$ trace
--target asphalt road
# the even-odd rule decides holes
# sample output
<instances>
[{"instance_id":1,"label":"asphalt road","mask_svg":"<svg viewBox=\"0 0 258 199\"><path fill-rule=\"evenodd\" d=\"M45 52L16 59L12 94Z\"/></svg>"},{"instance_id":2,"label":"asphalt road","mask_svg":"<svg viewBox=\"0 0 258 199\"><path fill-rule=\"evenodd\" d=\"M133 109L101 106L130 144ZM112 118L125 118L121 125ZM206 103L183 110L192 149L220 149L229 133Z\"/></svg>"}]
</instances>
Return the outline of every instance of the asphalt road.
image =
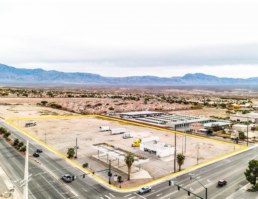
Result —
<instances>
[{"instance_id":1,"label":"asphalt road","mask_svg":"<svg viewBox=\"0 0 258 199\"><path fill-rule=\"evenodd\" d=\"M169 187L168 182L152 187L152 192L141 196L134 192L121 194L109 190L99 184L89 176L82 178L82 173L79 169L75 168L52 152L43 148L43 153L36 161L32 156L30 159L30 174L32 174L31 181L29 182L30 198L45 199L64 199L68 198L97 199L114 199L118 198L131 199L167 199L171 198L180 199L196 199L192 196L189 197L185 191L178 191L176 187ZM243 174L247 166L249 160L253 159L258 157L258 149L255 148L235 156L234 156L197 170L193 172L195 177L208 188L208 199L226 198L247 183ZM23 179L24 158L17 153L15 149L7 144L5 141L1 140L0 143L1 156L0 166L2 166L10 178L14 181L17 188L22 189L19 185L19 180ZM190 181L190 176L187 174L177 178L175 182L190 190L199 196L204 197L204 188L195 180ZM4 126L10 130L14 136L25 140L26 136L7 124L0 120L0 126ZM61 176L67 173L78 176L76 180L69 184L63 183L60 179ZM216 187L217 181L221 179L226 179L228 183L227 187L219 188ZM42 148L34 141L30 140L30 155L38 148Z\"/></svg>"}]
</instances>

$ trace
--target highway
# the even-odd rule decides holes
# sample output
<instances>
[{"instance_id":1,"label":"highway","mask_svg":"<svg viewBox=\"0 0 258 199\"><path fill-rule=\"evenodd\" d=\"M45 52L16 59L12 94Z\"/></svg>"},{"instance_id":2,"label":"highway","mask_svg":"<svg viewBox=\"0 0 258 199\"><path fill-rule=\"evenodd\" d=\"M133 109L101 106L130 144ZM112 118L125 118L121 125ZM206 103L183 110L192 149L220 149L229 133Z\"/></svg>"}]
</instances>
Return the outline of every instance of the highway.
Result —
<instances>
[{"instance_id":1,"label":"highway","mask_svg":"<svg viewBox=\"0 0 258 199\"><path fill-rule=\"evenodd\" d=\"M168 181L152 187L152 192L139 196L136 192L128 193L117 193L109 190L99 184L89 176L82 178L82 173L79 169L75 168L64 160L52 152L43 148L43 152L41 156L37 159L30 157L30 174L32 174L31 181L29 182L30 198L43 199L67 199L71 198L94 199L117 199L121 198L128 199L185 199L196 199L192 196L188 196L186 192L182 191L178 191L176 187L168 187ZM199 169L193 172L194 176L198 178L199 181L208 187L208 199L226 198L242 187L247 184L247 183L243 174L247 166L249 160L254 159L258 157L258 148L252 148L252 149L237 155ZM19 184L19 181L23 178L24 158L12 147L3 140L0 140L1 157L0 165L12 180L17 188L19 188L22 192L22 188ZM190 176L187 173L174 180L177 183L190 190L201 197L205 196L204 188L195 180L190 181ZM0 126L8 128L15 137L25 140L26 136L12 127L8 125L3 121L0 121ZM78 176L76 180L69 184L63 183L60 179L61 175L65 174L68 173ZM228 182L228 186L221 188L217 188L216 186L218 179L226 179ZM42 148L34 141L30 139L30 155L38 148Z\"/></svg>"}]
</instances>

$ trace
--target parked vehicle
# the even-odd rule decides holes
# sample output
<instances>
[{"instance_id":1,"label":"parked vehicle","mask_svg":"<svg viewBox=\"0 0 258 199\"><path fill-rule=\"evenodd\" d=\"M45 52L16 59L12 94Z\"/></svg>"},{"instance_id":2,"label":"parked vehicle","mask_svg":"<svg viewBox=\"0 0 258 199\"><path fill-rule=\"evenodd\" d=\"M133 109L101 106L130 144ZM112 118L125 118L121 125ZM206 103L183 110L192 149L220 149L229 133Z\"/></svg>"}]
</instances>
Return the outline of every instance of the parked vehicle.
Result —
<instances>
[{"instance_id":1,"label":"parked vehicle","mask_svg":"<svg viewBox=\"0 0 258 199\"><path fill-rule=\"evenodd\" d=\"M222 187L226 185L227 185L227 181L223 179L224 180L219 180L217 184L218 187Z\"/></svg>"},{"instance_id":2,"label":"parked vehicle","mask_svg":"<svg viewBox=\"0 0 258 199\"><path fill-rule=\"evenodd\" d=\"M141 139L138 138L132 143L132 147L139 147L141 143Z\"/></svg>"},{"instance_id":3,"label":"parked vehicle","mask_svg":"<svg viewBox=\"0 0 258 199\"><path fill-rule=\"evenodd\" d=\"M108 126L100 126L99 128L101 133L102 132L111 131L110 127Z\"/></svg>"},{"instance_id":4,"label":"parked vehicle","mask_svg":"<svg viewBox=\"0 0 258 199\"><path fill-rule=\"evenodd\" d=\"M128 132L123 134L123 139L127 139L132 138L131 134Z\"/></svg>"},{"instance_id":5,"label":"parked vehicle","mask_svg":"<svg viewBox=\"0 0 258 199\"><path fill-rule=\"evenodd\" d=\"M151 191L151 187L149 186L144 186L146 187L142 187L142 188L138 190L138 194L143 195L141 194L149 193Z\"/></svg>"},{"instance_id":6,"label":"parked vehicle","mask_svg":"<svg viewBox=\"0 0 258 199\"><path fill-rule=\"evenodd\" d=\"M126 129L124 128L113 128L115 129L111 129L110 133L111 131L111 135L123 134L126 133Z\"/></svg>"},{"instance_id":7,"label":"parked vehicle","mask_svg":"<svg viewBox=\"0 0 258 199\"><path fill-rule=\"evenodd\" d=\"M36 126L38 124L34 121L30 121L30 122L25 123L25 127L29 127Z\"/></svg>"}]
</instances>

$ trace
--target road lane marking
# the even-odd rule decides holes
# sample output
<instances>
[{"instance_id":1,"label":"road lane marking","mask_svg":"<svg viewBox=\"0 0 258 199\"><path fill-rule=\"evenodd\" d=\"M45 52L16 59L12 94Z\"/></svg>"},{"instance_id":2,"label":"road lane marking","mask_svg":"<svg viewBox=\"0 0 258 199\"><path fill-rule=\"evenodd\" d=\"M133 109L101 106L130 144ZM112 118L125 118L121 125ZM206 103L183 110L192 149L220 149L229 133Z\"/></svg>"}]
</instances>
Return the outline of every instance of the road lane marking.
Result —
<instances>
[{"instance_id":1,"label":"road lane marking","mask_svg":"<svg viewBox=\"0 0 258 199\"><path fill-rule=\"evenodd\" d=\"M125 197L126 198L132 195L133 194L129 194L123 197Z\"/></svg>"},{"instance_id":2,"label":"road lane marking","mask_svg":"<svg viewBox=\"0 0 258 199\"><path fill-rule=\"evenodd\" d=\"M42 178L55 190L62 198L66 199L63 195L63 193L59 192L59 190L54 186L50 183L48 181L45 177L41 175Z\"/></svg>"},{"instance_id":3,"label":"road lane marking","mask_svg":"<svg viewBox=\"0 0 258 199\"><path fill-rule=\"evenodd\" d=\"M134 194L143 199L147 199L146 198L136 193Z\"/></svg>"},{"instance_id":4,"label":"road lane marking","mask_svg":"<svg viewBox=\"0 0 258 199\"><path fill-rule=\"evenodd\" d=\"M114 198L115 196L113 194L109 193L110 196Z\"/></svg>"},{"instance_id":5,"label":"road lane marking","mask_svg":"<svg viewBox=\"0 0 258 199\"><path fill-rule=\"evenodd\" d=\"M155 195L158 197L164 194L161 194L163 193Z\"/></svg>"},{"instance_id":6,"label":"road lane marking","mask_svg":"<svg viewBox=\"0 0 258 199\"><path fill-rule=\"evenodd\" d=\"M111 199L109 196L105 195L105 196L107 199Z\"/></svg>"}]
</instances>

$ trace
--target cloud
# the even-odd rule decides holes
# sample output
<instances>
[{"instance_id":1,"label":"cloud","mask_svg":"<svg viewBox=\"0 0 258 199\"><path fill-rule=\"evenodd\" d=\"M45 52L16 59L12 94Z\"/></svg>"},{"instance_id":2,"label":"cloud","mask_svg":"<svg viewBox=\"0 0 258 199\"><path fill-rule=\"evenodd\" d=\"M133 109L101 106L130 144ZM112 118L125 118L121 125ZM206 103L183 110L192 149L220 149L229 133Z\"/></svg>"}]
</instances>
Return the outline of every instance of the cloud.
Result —
<instances>
[{"instance_id":1,"label":"cloud","mask_svg":"<svg viewBox=\"0 0 258 199\"><path fill-rule=\"evenodd\" d=\"M189 71L194 72L211 71L215 74L226 75L222 68L231 75L230 71L235 67L246 66L255 70L253 66L258 65L258 45L257 2L245 0L228 1L214 0L205 1L197 0L177 0L173 1L161 0L86 0L82 1L76 0L50 0L40 1L27 0L22 2L13 0L2 0L0 4L0 22L1 26L0 39L0 62L11 65L23 67L54 69L65 71L78 71L98 73L111 76L142 75L149 75L170 76L183 74Z\"/></svg>"}]
</instances>

